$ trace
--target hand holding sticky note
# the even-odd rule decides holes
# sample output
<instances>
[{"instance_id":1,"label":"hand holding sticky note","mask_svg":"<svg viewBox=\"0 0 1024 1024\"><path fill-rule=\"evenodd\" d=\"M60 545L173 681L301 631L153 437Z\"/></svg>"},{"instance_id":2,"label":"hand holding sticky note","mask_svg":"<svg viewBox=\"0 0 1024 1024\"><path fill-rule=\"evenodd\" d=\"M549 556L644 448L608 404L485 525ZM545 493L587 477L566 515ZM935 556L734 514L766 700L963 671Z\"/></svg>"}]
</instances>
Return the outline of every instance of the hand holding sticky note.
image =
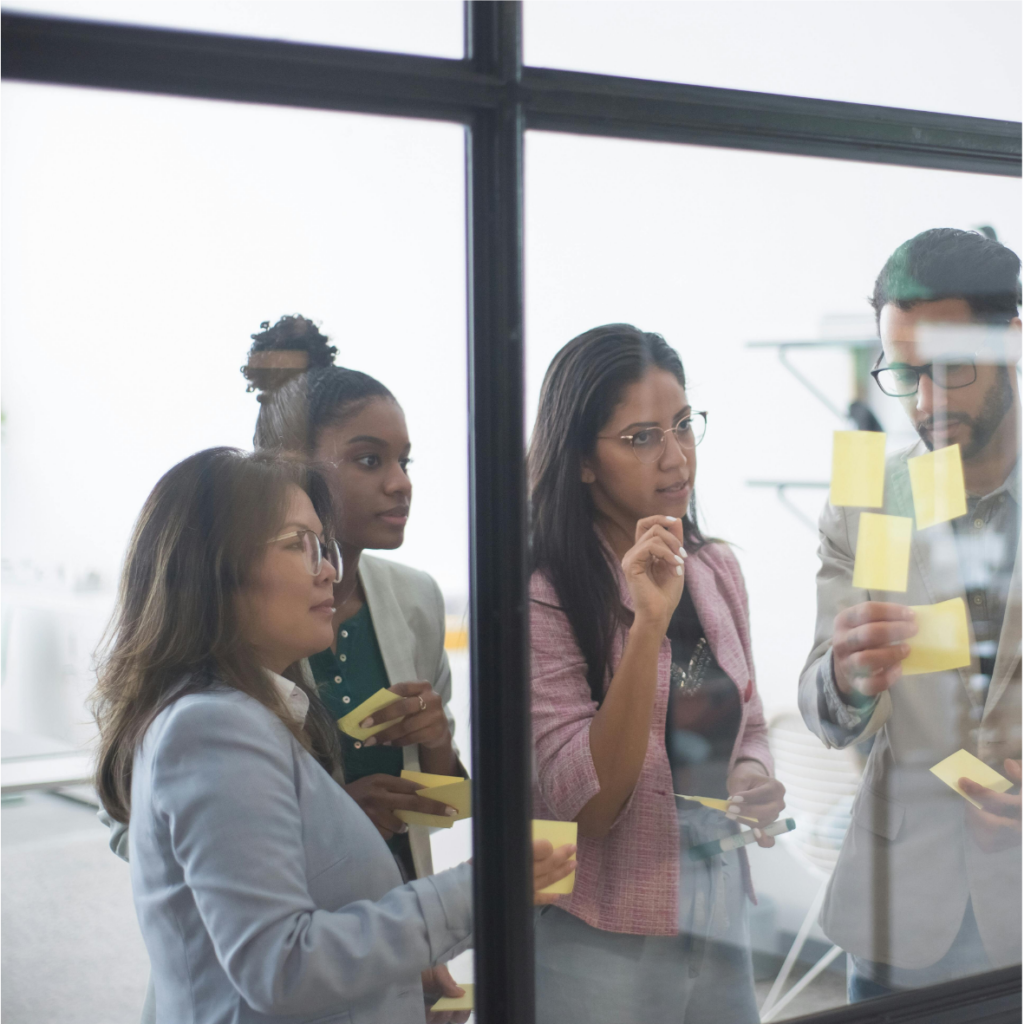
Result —
<instances>
[{"instance_id":1,"label":"hand holding sticky note","mask_svg":"<svg viewBox=\"0 0 1024 1024\"><path fill-rule=\"evenodd\" d=\"M970 665L971 659L966 609L962 599L955 598L935 605L910 606L915 616L917 634L905 641L910 648L910 653L901 663L902 675L908 676L942 671Z\"/></svg>"},{"instance_id":2,"label":"hand holding sticky note","mask_svg":"<svg viewBox=\"0 0 1024 1024\"><path fill-rule=\"evenodd\" d=\"M730 801L725 799L689 795L673 794L679 799L697 802L703 806L726 813L727 813L730 805ZM740 820L756 823L759 819L740 815L736 815Z\"/></svg>"},{"instance_id":3,"label":"hand holding sticky note","mask_svg":"<svg viewBox=\"0 0 1024 1024\"><path fill-rule=\"evenodd\" d=\"M906 591L909 571L910 550L913 522L910 518L863 512L860 516L853 579L853 585L860 588L898 592Z\"/></svg>"},{"instance_id":4,"label":"hand holding sticky note","mask_svg":"<svg viewBox=\"0 0 1024 1024\"><path fill-rule=\"evenodd\" d=\"M450 828L456 822L470 817L472 813L472 787L469 779L408 771L402 771L401 777L420 784L424 787L417 791L416 795L448 805L457 811L456 816L437 815L407 810L396 810L395 815L406 824L437 828Z\"/></svg>"},{"instance_id":5,"label":"hand holding sticky note","mask_svg":"<svg viewBox=\"0 0 1024 1024\"><path fill-rule=\"evenodd\" d=\"M880 432L868 431L835 431L833 437L833 451L830 501L833 506L849 506L875 508L883 506L885 467L885 451L886 435Z\"/></svg>"},{"instance_id":6,"label":"hand holding sticky note","mask_svg":"<svg viewBox=\"0 0 1024 1024\"><path fill-rule=\"evenodd\" d=\"M962 749L943 760L929 770L978 809L983 809L980 803L961 789L958 781L962 778L966 778L998 793L1003 793L1012 788L1013 783L966 750Z\"/></svg>"},{"instance_id":7,"label":"hand holding sticky note","mask_svg":"<svg viewBox=\"0 0 1024 1024\"><path fill-rule=\"evenodd\" d=\"M959 443L907 460L907 464L913 497L918 530L965 515L967 511L965 485Z\"/></svg>"},{"instance_id":8,"label":"hand holding sticky note","mask_svg":"<svg viewBox=\"0 0 1024 1024\"><path fill-rule=\"evenodd\" d=\"M548 840L555 850L566 845L573 845L577 844L578 827L575 821L566 821L540 820L534 819L532 823L532 837L533 841L542 840ZM552 894L567 894L573 891L575 879L575 870L564 878L540 890L539 893Z\"/></svg>"},{"instance_id":9,"label":"hand holding sticky note","mask_svg":"<svg viewBox=\"0 0 1024 1024\"><path fill-rule=\"evenodd\" d=\"M338 721L338 726L343 732L357 740L362 741L396 724L403 719L399 718L374 725L367 729L362 728L360 723L381 709L397 701L403 699L401 695L382 688Z\"/></svg>"},{"instance_id":10,"label":"hand holding sticky note","mask_svg":"<svg viewBox=\"0 0 1024 1024\"><path fill-rule=\"evenodd\" d=\"M466 994L460 997L442 997L429 1008L433 1011L470 1011L474 1009L474 985L471 983L459 984Z\"/></svg>"}]
</instances>

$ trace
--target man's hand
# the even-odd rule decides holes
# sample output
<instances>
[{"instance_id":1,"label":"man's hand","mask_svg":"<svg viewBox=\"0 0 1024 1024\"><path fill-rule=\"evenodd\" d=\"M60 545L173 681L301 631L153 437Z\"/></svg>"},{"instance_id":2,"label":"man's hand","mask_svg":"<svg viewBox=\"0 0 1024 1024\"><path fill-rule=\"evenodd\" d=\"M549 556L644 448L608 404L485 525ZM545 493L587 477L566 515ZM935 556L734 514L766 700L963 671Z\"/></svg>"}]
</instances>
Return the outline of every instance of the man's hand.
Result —
<instances>
[{"instance_id":1,"label":"man's hand","mask_svg":"<svg viewBox=\"0 0 1024 1024\"><path fill-rule=\"evenodd\" d=\"M400 694L404 699L393 703L381 709L360 723L364 729L397 719L401 721L364 741L363 746L388 745L401 747L418 744L428 749L433 749L451 743L451 735L441 699L428 682L409 682L396 684L390 687L390 692Z\"/></svg>"},{"instance_id":2,"label":"man's hand","mask_svg":"<svg viewBox=\"0 0 1024 1024\"><path fill-rule=\"evenodd\" d=\"M757 826L753 827L758 845L767 848L775 844L775 838L765 835L758 826L763 826L776 820L785 806L784 799L785 789L781 782L767 775L761 763L751 760L739 760L729 774L727 781L730 804L728 815L732 819L740 815L757 819Z\"/></svg>"},{"instance_id":3,"label":"man's hand","mask_svg":"<svg viewBox=\"0 0 1024 1024\"><path fill-rule=\"evenodd\" d=\"M421 977L427 1009L426 1020L430 1024L466 1024L472 1011L448 1011L430 1012L429 1007L442 997L456 998L465 995L465 990L455 983L448 970L443 964L422 972Z\"/></svg>"},{"instance_id":4,"label":"man's hand","mask_svg":"<svg viewBox=\"0 0 1024 1024\"><path fill-rule=\"evenodd\" d=\"M533 840L534 866L534 905L554 903L560 895L551 893L545 894L540 891L572 873L576 868L577 864L574 858L577 849L576 845L568 844L560 847L556 850L548 840Z\"/></svg>"},{"instance_id":5,"label":"man's hand","mask_svg":"<svg viewBox=\"0 0 1024 1024\"><path fill-rule=\"evenodd\" d=\"M854 689L867 697L873 697L891 687L901 676L901 661L910 654L910 648L904 641L918 633L914 613L904 605L879 602L864 602L842 611L835 619L832 651L834 676L841 693L849 695Z\"/></svg>"},{"instance_id":6,"label":"man's hand","mask_svg":"<svg viewBox=\"0 0 1024 1024\"><path fill-rule=\"evenodd\" d=\"M961 789L982 804L983 810L969 804L967 813L968 825L975 842L984 852L991 853L1021 845L1021 828L1022 802L1020 790L1022 778L1022 764L1021 760L1005 759L1004 766L1006 773L1017 789L1016 796L1009 793L998 793L967 778L958 779Z\"/></svg>"},{"instance_id":7,"label":"man's hand","mask_svg":"<svg viewBox=\"0 0 1024 1024\"><path fill-rule=\"evenodd\" d=\"M419 783L385 774L374 774L357 780L343 787L373 822L386 841L394 834L407 831L408 826L395 816L395 810L407 810L442 816L455 817L458 811L443 803L416 795L418 790L424 787Z\"/></svg>"}]
</instances>

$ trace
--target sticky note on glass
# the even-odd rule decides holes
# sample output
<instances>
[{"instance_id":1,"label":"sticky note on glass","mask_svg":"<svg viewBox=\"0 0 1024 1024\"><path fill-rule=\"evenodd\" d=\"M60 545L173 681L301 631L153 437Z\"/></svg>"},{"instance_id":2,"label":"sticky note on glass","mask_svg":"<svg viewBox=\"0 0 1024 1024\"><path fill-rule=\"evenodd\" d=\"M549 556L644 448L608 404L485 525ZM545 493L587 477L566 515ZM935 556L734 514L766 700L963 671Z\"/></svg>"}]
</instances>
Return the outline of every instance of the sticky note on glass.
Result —
<instances>
[{"instance_id":1,"label":"sticky note on glass","mask_svg":"<svg viewBox=\"0 0 1024 1024\"><path fill-rule=\"evenodd\" d=\"M417 791L417 795L440 802L456 809L457 815L452 817L405 810L396 810L394 815L407 824L435 828L450 828L456 822L470 817L472 813L472 789L470 780L446 776L433 776L428 774L402 771L402 777L424 784L424 788ZM442 779L446 780L442 785L427 785L425 779Z\"/></svg>"},{"instance_id":2,"label":"sticky note on glass","mask_svg":"<svg viewBox=\"0 0 1024 1024\"><path fill-rule=\"evenodd\" d=\"M474 985L470 983L458 985L465 991L465 995L461 997L442 997L431 1007L431 1011L469 1011L474 1009Z\"/></svg>"},{"instance_id":3,"label":"sticky note on glass","mask_svg":"<svg viewBox=\"0 0 1024 1024\"><path fill-rule=\"evenodd\" d=\"M883 505L885 469L885 452L886 436L883 432L867 431L835 431L833 437L833 451L830 501L833 506L851 506L877 508Z\"/></svg>"},{"instance_id":4,"label":"sticky note on glass","mask_svg":"<svg viewBox=\"0 0 1024 1024\"><path fill-rule=\"evenodd\" d=\"M358 724L377 711L403 698L398 694L382 688L353 710L338 721L338 727L346 734L361 741L394 725L403 719L399 718L364 729Z\"/></svg>"},{"instance_id":5,"label":"sticky note on glass","mask_svg":"<svg viewBox=\"0 0 1024 1024\"><path fill-rule=\"evenodd\" d=\"M1012 788L1013 783L966 750L961 749L929 769L937 777L961 795L977 808L982 809L981 804L962 790L959 785L959 778L967 778L999 793L1003 793Z\"/></svg>"},{"instance_id":6,"label":"sticky note on glass","mask_svg":"<svg viewBox=\"0 0 1024 1024\"><path fill-rule=\"evenodd\" d=\"M907 460L918 530L965 515L967 511L965 486L959 443Z\"/></svg>"},{"instance_id":7,"label":"sticky note on glass","mask_svg":"<svg viewBox=\"0 0 1024 1024\"><path fill-rule=\"evenodd\" d=\"M910 548L913 522L911 518L863 512L860 516L853 579L853 585L858 588L899 592L906 591L909 568Z\"/></svg>"},{"instance_id":8,"label":"sticky note on glass","mask_svg":"<svg viewBox=\"0 0 1024 1024\"><path fill-rule=\"evenodd\" d=\"M956 598L933 605L911 606L911 610L915 613L918 633L906 641L912 652L901 662L902 674L906 676L941 671L970 665L971 660L966 609L963 599Z\"/></svg>"},{"instance_id":9,"label":"sticky note on glass","mask_svg":"<svg viewBox=\"0 0 1024 1024\"><path fill-rule=\"evenodd\" d=\"M727 812L731 801L724 799L678 794L674 794L677 798L696 802L711 809ZM750 822L757 822L756 818L741 816L737 816L742 820Z\"/></svg>"},{"instance_id":10,"label":"sticky note on glass","mask_svg":"<svg viewBox=\"0 0 1024 1024\"><path fill-rule=\"evenodd\" d=\"M532 840L548 840L556 850L560 847L566 845L573 845L577 844L578 827L575 821L559 821L534 819L532 823ZM575 879L575 870L564 878L539 891L542 893L567 894L573 891Z\"/></svg>"}]
</instances>

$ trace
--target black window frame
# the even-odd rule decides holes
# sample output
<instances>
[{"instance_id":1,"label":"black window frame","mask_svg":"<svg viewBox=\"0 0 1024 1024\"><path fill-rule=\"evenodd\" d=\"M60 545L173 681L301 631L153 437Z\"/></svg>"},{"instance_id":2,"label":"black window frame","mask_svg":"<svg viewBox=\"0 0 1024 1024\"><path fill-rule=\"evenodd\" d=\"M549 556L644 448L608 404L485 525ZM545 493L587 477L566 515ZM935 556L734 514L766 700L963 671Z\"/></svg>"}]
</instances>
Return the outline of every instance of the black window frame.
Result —
<instances>
[{"instance_id":1,"label":"black window frame","mask_svg":"<svg viewBox=\"0 0 1024 1024\"><path fill-rule=\"evenodd\" d=\"M458 60L3 12L2 77L9 80L437 120L466 125L470 467L471 658L474 785L474 896L477 920L487 923L475 936L477 1020L482 1024L532 1024L534 1013L532 920L529 833L531 775L524 451L523 224L522 136L526 128L1021 177L1021 123L993 119L531 67L522 65L522 6L512 0L469 0L465 6L465 55ZM825 1024L900 1022L1020 1021L1021 972L1019 966L800 1018Z\"/></svg>"}]
</instances>

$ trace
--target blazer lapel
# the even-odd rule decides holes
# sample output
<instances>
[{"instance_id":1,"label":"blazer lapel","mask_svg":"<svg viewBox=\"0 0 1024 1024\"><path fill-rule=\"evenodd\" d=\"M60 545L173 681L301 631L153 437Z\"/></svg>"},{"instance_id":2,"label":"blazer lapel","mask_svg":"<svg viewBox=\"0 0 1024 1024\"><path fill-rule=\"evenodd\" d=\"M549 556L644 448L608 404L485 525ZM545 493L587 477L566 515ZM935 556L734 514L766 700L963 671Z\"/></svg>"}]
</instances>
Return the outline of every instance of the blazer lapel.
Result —
<instances>
[{"instance_id":1,"label":"blazer lapel","mask_svg":"<svg viewBox=\"0 0 1024 1024\"><path fill-rule=\"evenodd\" d=\"M734 681L742 696L750 680L750 671L728 607L720 590L714 568L698 552L687 558L685 570L686 587L689 591L710 648L723 671Z\"/></svg>"},{"instance_id":2,"label":"blazer lapel","mask_svg":"<svg viewBox=\"0 0 1024 1024\"><path fill-rule=\"evenodd\" d=\"M360 560L359 575L390 684L417 681L414 658L415 638L377 560L363 555Z\"/></svg>"},{"instance_id":3,"label":"blazer lapel","mask_svg":"<svg viewBox=\"0 0 1024 1024\"><path fill-rule=\"evenodd\" d=\"M997 652L985 707L986 714L994 707L1006 689L1021 660L1021 551L1019 538L1015 564L1010 584Z\"/></svg>"}]
</instances>

